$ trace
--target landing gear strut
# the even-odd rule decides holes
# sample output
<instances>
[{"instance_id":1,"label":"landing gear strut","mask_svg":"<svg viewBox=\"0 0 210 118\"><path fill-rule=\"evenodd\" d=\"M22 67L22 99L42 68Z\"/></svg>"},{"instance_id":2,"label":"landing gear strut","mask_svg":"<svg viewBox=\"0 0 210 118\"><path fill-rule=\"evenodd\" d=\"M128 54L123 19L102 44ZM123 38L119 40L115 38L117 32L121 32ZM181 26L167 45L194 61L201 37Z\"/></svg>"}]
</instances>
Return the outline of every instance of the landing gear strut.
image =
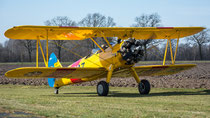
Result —
<instances>
[{"instance_id":1,"label":"landing gear strut","mask_svg":"<svg viewBox=\"0 0 210 118\"><path fill-rule=\"evenodd\" d=\"M55 87L55 89L54 93L57 94L59 93L59 87Z\"/></svg>"},{"instance_id":2,"label":"landing gear strut","mask_svg":"<svg viewBox=\"0 0 210 118\"><path fill-rule=\"evenodd\" d=\"M113 65L110 65L109 68L107 75L107 77L106 81L100 81L97 86L97 92L99 96L107 96L109 91L109 85L112 74L114 67L113 69Z\"/></svg>"},{"instance_id":3,"label":"landing gear strut","mask_svg":"<svg viewBox=\"0 0 210 118\"><path fill-rule=\"evenodd\" d=\"M132 66L130 69L131 73L135 79L138 84L138 89L140 94L149 94L150 90L150 84L148 80L142 80L140 81L139 77L134 68Z\"/></svg>"},{"instance_id":4,"label":"landing gear strut","mask_svg":"<svg viewBox=\"0 0 210 118\"><path fill-rule=\"evenodd\" d=\"M109 91L109 84L108 83L104 81L100 81L97 86L97 92L99 96L107 96Z\"/></svg>"}]
</instances>

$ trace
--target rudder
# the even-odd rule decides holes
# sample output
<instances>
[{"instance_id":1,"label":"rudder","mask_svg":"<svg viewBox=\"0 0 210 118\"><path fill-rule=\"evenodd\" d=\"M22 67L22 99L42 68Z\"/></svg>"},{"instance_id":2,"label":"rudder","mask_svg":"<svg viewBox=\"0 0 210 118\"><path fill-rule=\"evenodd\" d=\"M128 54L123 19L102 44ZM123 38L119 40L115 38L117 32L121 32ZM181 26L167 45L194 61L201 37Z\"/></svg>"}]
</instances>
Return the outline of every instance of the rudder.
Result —
<instances>
[{"instance_id":1,"label":"rudder","mask_svg":"<svg viewBox=\"0 0 210 118\"><path fill-rule=\"evenodd\" d=\"M61 63L59 61L54 53L51 53L48 64L48 67L62 67ZM55 78L48 78L48 83L50 87L54 87L55 82Z\"/></svg>"}]
</instances>

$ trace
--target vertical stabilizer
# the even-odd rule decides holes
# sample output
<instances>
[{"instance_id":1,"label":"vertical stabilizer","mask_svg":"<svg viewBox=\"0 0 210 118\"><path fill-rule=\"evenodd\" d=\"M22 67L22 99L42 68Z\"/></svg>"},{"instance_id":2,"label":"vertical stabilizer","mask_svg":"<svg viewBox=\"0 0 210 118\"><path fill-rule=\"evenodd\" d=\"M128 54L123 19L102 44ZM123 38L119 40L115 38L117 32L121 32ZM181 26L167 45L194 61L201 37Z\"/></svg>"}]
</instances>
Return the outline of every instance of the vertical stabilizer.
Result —
<instances>
[{"instance_id":1,"label":"vertical stabilizer","mask_svg":"<svg viewBox=\"0 0 210 118\"><path fill-rule=\"evenodd\" d=\"M59 61L54 53L51 53L48 64L48 67L62 67L61 63ZM48 83L50 87L54 87L55 82L55 78L48 78Z\"/></svg>"}]
</instances>

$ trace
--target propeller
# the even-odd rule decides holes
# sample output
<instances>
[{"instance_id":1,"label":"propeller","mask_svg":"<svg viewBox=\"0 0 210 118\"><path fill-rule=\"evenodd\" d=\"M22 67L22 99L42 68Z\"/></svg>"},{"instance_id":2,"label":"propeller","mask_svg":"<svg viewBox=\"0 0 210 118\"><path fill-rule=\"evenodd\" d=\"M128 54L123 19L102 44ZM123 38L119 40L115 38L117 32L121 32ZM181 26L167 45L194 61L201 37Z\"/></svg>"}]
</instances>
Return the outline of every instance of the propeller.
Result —
<instances>
[{"instance_id":1,"label":"propeller","mask_svg":"<svg viewBox=\"0 0 210 118\"><path fill-rule=\"evenodd\" d=\"M119 51L121 54L123 59L126 60L126 64L129 65L136 63L141 60L141 59L143 56L143 51L141 43L133 38L129 38L128 40L125 40L121 47L120 51Z\"/></svg>"}]
</instances>

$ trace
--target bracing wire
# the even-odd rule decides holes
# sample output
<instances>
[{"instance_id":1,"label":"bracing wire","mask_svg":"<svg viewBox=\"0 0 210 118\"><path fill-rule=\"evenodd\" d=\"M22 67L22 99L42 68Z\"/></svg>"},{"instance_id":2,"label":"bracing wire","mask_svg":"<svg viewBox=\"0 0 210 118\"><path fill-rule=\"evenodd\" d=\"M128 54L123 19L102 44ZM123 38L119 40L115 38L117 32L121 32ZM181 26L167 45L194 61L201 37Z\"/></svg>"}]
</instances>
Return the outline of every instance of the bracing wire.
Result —
<instances>
[{"instance_id":1,"label":"bracing wire","mask_svg":"<svg viewBox=\"0 0 210 118\"><path fill-rule=\"evenodd\" d=\"M148 52L149 50L154 49L158 52L161 53L156 47L156 46L153 45L152 47L148 48ZM151 51L150 51L151 53L161 60L162 60L162 56L161 58L160 56L156 54Z\"/></svg>"},{"instance_id":2,"label":"bracing wire","mask_svg":"<svg viewBox=\"0 0 210 118\"><path fill-rule=\"evenodd\" d=\"M60 47L73 54L81 58L82 58L84 57L74 52L69 49L62 46L55 42L52 42L55 44ZM88 61L100 67L101 66L87 59L87 61Z\"/></svg>"},{"instance_id":3,"label":"bracing wire","mask_svg":"<svg viewBox=\"0 0 210 118\"><path fill-rule=\"evenodd\" d=\"M110 62L103 58L95 54L93 54L95 55L101 59L107 62L107 63L112 64L112 63L110 63ZM77 45L72 50L75 49L76 47L81 46L81 45L73 41L71 43L73 43L74 45ZM88 49L88 47L85 47L86 49ZM83 46L84 47L84 46Z\"/></svg>"}]
</instances>

